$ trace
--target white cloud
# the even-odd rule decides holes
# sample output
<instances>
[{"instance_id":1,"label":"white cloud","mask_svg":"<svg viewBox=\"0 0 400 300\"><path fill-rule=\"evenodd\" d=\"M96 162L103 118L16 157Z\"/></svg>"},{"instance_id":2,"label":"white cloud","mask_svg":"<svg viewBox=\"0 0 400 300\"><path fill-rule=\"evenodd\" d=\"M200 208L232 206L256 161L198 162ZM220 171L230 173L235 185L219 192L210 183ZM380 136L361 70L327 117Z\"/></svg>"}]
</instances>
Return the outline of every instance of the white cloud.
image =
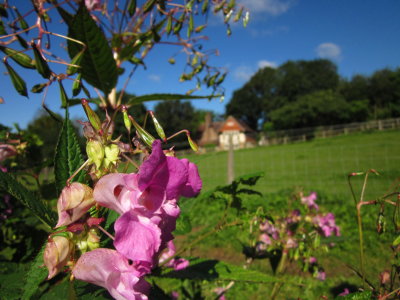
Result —
<instances>
[{"instance_id":1,"label":"white cloud","mask_svg":"<svg viewBox=\"0 0 400 300\"><path fill-rule=\"evenodd\" d=\"M248 81L254 73L254 71L251 67L245 66L241 66L237 67L233 74L236 80L241 81Z\"/></svg>"},{"instance_id":2,"label":"white cloud","mask_svg":"<svg viewBox=\"0 0 400 300\"><path fill-rule=\"evenodd\" d=\"M284 1L280 0L241 0L237 2L239 2L245 6L252 13L265 13L276 16L284 13L291 8L294 2L293 0L288 0Z\"/></svg>"},{"instance_id":3,"label":"white cloud","mask_svg":"<svg viewBox=\"0 0 400 300\"><path fill-rule=\"evenodd\" d=\"M255 74L257 70L266 67L277 68L277 63L270 61L265 60L261 60L257 62L256 66L254 66L242 65L236 68L233 73L234 78L238 81L243 82L249 81L251 77Z\"/></svg>"},{"instance_id":4,"label":"white cloud","mask_svg":"<svg viewBox=\"0 0 400 300\"><path fill-rule=\"evenodd\" d=\"M161 81L161 77L158 75L154 74L150 74L149 76L148 74L148 79L155 82L159 82Z\"/></svg>"},{"instance_id":5,"label":"white cloud","mask_svg":"<svg viewBox=\"0 0 400 300\"><path fill-rule=\"evenodd\" d=\"M274 68L274 69L277 68L277 64L274 62L265 60L261 60L259 61L258 61L257 65L259 69L267 67Z\"/></svg>"},{"instance_id":6,"label":"white cloud","mask_svg":"<svg viewBox=\"0 0 400 300\"><path fill-rule=\"evenodd\" d=\"M341 48L337 45L333 43L322 43L316 48L316 52L318 56L318 57L323 58L331 59L336 61L341 59Z\"/></svg>"}]
</instances>

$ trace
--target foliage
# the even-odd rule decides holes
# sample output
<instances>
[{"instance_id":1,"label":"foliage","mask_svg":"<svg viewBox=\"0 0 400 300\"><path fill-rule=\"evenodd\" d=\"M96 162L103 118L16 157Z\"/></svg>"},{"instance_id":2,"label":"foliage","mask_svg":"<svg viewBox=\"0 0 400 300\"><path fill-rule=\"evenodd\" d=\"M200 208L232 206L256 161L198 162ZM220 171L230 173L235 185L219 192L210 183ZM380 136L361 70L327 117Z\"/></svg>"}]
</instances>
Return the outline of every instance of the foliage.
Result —
<instances>
[{"instance_id":1,"label":"foliage","mask_svg":"<svg viewBox=\"0 0 400 300\"><path fill-rule=\"evenodd\" d=\"M231 100L226 107L226 115L231 114L244 121L252 128L256 130L263 124L268 123L267 129L287 129L320 125L340 124L349 122L398 117L399 113L399 91L400 69L394 70L385 69L377 71L369 77L360 75L356 75L349 80L339 77L336 66L331 61L318 59L310 61L288 61L275 69L268 67L261 69L241 88L235 91Z\"/></svg>"}]
</instances>

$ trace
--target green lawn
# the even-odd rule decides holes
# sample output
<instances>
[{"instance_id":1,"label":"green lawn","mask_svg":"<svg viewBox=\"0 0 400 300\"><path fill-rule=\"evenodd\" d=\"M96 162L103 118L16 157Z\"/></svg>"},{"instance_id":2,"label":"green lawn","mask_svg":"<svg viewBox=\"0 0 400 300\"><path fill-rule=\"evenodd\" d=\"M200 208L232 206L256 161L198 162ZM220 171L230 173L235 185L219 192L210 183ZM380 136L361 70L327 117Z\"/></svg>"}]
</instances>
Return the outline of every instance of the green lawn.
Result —
<instances>
[{"instance_id":1,"label":"green lawn","mask_svg":"<svg viewBox=\"0 0 400 300\"><path fill-rule=\"evenodd\" d=\"M258 187L261 192L266 193L276 192L283 189L298 187L302 187L307 190L320 190L330 195L350 196L347 180L347 175L352 172L365 171L372 168L377 170L381 175L371 179L368 184L366 198L373 198L381 195L400 175L400 131L394 131L379 132L363 133L324 139L319 139L308 142L284 145L269 146L240 150L234 152L235 161L234 166L236 176L261 171L265 173L264 177L259 183ZM203 181L205 191L226 183L227 179L227 152L217 152L209 154L186 156L198 165ZM353 180L357 187L361 187L362 178Z\"/></svg>"},{"instance_id":2,"label":"green lawn","mask_svg":"<svg viewBox=\"0 0 400 300\"><path fill-rule=\"evenodd\" d=\"M394 131L364 133L318 140L302 143L261 147L235 151L235 176L262 171L265 175L254 188L263 193L263 197L245 199L246 207L262 206L268 211L289 209L286 200L294 189L301 187L308 191L315 190L319 193L318 203L323 211L331 211L335 214L337 223L341 229L342 237L328 253L322 253L319 258L327 274L327 279L324 283L308 277L303 278L302 287L285 285L279 299L295 299L300 296L315 300L322 295L332 298L334 287L343 292L342 284L361 286L361 280L346 265L359 269L359 249L356 216L353 202L347 181L347 174L357 171L365 171L372 168L380 172L380 176L371 175L366 189L366 199L372 199L381 196L387 192L394 183L398 185L400 174L400 132ZM195 199L186 199L181 202L182 214L190 218L195 229L187 236L177 237L178 248L196 238L203 228L215 225L222 215L223 205L207 199L205 192L217 186L226 184L227 152L218 152L209 154L186 156L198 165L204 184L203 195ZM394 236L391 220L393 209L389 207L385 210L388 232L379 236L376 232L376 220L379 206L363 207L363 214L367 276L374 284L378 284L378 274L385 269L390 269L391 250L389 246ZM243 266L244 260L239 239L246 229L238 227L220 232L208 238L185 254L225 260ZM227 295L227 299L264 299L271 290L271 286L260 286L237 284ZM271 269L267 260L261 260L254 263L251 268L270 273ZM354 178L356 194L359 195L364 177Z\"/></svg>"}]
</instances>

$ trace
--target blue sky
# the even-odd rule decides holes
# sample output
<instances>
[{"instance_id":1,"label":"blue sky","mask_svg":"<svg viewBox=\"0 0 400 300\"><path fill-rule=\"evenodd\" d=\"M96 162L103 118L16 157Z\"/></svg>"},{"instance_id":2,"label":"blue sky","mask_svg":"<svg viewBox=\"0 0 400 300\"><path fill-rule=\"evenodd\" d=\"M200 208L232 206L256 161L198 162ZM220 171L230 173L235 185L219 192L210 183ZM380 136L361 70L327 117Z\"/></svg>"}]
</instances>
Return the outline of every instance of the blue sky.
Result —
<instances>
[{"instance_id":1,"label":"blue sky","mask_svg":"<svg viewBox=\"0 0 400 300\"><path fill-rule=\"evenodd\" d=\"M238 25L232 27L233 34L227 38L225 29L219 17L209 18L209 27L203 32L210 37L204 44L206 49L219 49L220 55L211 59L214 65L225 67L230 71L224 84L225 90L225 102L201 100L193 101L195 108L213 110L218 113L224 113L226 103L228 103L234 90L240 88L260 67L269 66L275 67L289 60L325 58L330 59L337 64L339 75L349 78L356 74L369 75L379 69L400 67L400 1L396 0L353 0L349 1L339 0L291 0L287 1L273 0L237 0L250 9L250 22L246 29ZM178 82L185 56L181 54L176 57L178 63L174 66L170 66L167 59L181 50L172 46L160 45L146 58L147 70L140 69L129 85L127 91L139 95L151 93L184 93L195 85ZM40 111L41 96L30 93L29 99L18 95L12 88L9 77L4 75L5 69L1 63L0 70L0 94L6 102L0 105L0 123L10 126L16 121L23 127ZM46 99L46 104L55 111L59 111L58 87L54 83ZM71 110L72 117L84 119L84 115L81 107L76 107ZM195 94L203 95L211 93L208 89L203 89ZM148 103L147 108L152 109L156 103ZM28 82L29 87L38 82Z\"/></svg>"}]
</instances>

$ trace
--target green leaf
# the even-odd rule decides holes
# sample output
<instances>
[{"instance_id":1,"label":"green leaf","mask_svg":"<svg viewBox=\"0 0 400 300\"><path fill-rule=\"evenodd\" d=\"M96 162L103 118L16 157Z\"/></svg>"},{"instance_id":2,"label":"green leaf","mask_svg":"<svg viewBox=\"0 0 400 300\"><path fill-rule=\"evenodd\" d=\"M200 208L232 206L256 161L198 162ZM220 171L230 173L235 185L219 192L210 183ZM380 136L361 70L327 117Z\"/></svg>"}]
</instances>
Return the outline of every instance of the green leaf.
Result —
<instances>
[{"instance_id":1,"label":"green leaf","mask_svg":"<svg viewBox=\"0 0 400 300\"><path fill-rule=\"evenodd\" d=\"M61 130L58 142L56 149L55 162L55 166L54 170L55 174L55 180L58 194L64 188L69 177L84 163L77 138L75 132L74 128L69 119L68 109L66 111L66 115L63 126ZM81 171L71 180L84 183L85 179L85 173Z\"/></svg>"},{"instance_id":2,"label":"green leaf","mask_svg":"<svg viewBox=\"0 0 400 300\"><path fill-rule=\"evenodd\" d=\"M47 85L48 84L44 83L42 84L37 84L32 87L31 90L32 93L41 93L43 90Z\"/></svg>"},{"instance_id":3,"label":"green leaf","mask_svg":"<svg viewBox=\"0 0 400 300\"><path fill-rule=\"evenodd\" d=\"M26 265L18 263L10 262L0 262L0 299L14 300L19 300L22 292L22 287L23 281L21 281L21 277L22 279L26 273Z\"/></svg>"},{"instance_id":4,"label":"green leaf","mask_svg":"<svg viewBox=\"0 0 400 300\"><path fill-rule=\"evenodd\" d=\"M128 12L131 18L135 13L136 11L136 0L129 0L128 8Z\"/></svg>"},{"instance_id":5,"label":"green leaf","mask_svg":"<svg viewBox=\"0 0 400 300\"><path fill-rule=\"evenodd\" d=\"M12 83L14 87L19 94L24 96L26 97L28 96L26 84L25 82L19 75L8 63L4 62L4 63L11 78Z\"/></svg>"},{"instance_id":6,"label":"green leaf","mask_svg":"<svg viewBox=\"0 0 400 300\"><path fill-rule=\"evenodd\" d=\"M61 80L58 80L60 93L61 103L62 105L61 106L62 108L66 108L67 107L68 97L62 84Z\"/></svg>"},{"instance_id":7,"label":"green leaf","mask_svg":"<svg viewBox=\"0 0 400 300\"><path fill-rule=\"evenodd\" d=\"M146 13L150 11L153 7L156 2L156 0L149 0L144 4L143 8L143 12Z\"/></svg>"},{"instance_id":8,"label":"green leaf","mask_svg":"<svg viewBox=\"0 0 400 300\"><path fill-rule=\"evenodd\" d=\"M29 27L27 23L23 17L21 15L19 11L16 7L13 7L13 8L17 14L18 15L19 23L21 27L21 29L25 30L26 29Z\"/></svg>"},{"instance_id":9,"label":"green leaf","mask_svg":"<svg viewBox=\"0 0 400 300\"><path fill-rule=\"evenodd\" d=\"M190 223L190 218L186 215L181 215L177 220L176 224L176 228L174 232L175 235L183 235L188 233L191 232L192 228L191 221Z\"/></svg>"},{"instance_id":10,"label":"green leaf","mask_svg":"<svg viewBox=\"0 0 400 300\"><path fill-rule=\"evenodd\" d=\"M37 197L34 193L30 191L26 188L20 183L11 175L7 173L0 172L0 189L6 192L11 195L32 211L42 222L51 228L55 224L56 218L55 213L39 199Z\"/></svg>"},{"instance_id":11,"label":"green leaf","mask_svg":"<svg viewBox=\"0 0 400 300\"><path fill-rule=\"evenodd\" d=\"M149 95L138 96L130 99L126 104L129 105L133 105L148 101L161 100L185 100L204 99L208 99L220 97L221 95L196 96L195 95L173 94L147 94Z\"/></svg>"},{"instance_id":12,"label":"green leaf","mask_svg":"<svg viewBox=\"0 0 400 300\"><path fill-rule=\"evenodd\" d=\"M260 178L264 176L264 173L262 172L255 172L257 173L248 174L241 176L235 179L235 182L240 183L245 185L254 186Z\"/></svg>"},{"instance_id":13,"label":"green leaf","mask_svg":"<svg viewBox=\"0 0 400 300\"><path fill-rule=\"evenodd\" d=\"M46 243L44 243L41 249L33 261L26 275L26 280L22 297L22 300L28 300L34 295L38 288L40 284L45 280L48 275L48 271L47 268L43 267L44 263L43 260L43 256Z\"/></svg>"},{"instance_id":14,"label":"green leaf","mask_svg":"<svg viewBox=\"0 0 400 300\"><path fill-rule=\"evenodd\" d=\"M215 260L210 260L198 258L190 259L190 265L186 268L180 271L164 270L161 273L161 277L196 280L206 280L210 281L214 280L223 281L230 281L254 283L262 283L281 282L290 283L290 280L281 278L253 270L245 269L242 267Z\"/></svg>"},{"instance_id":15,"label":"green leaf","mask_svg":"<svg viewBox=\"0 0 400 300\"><path fill-rule=\"evenodd\" d=\"M370 291L363 291L365 292L361 292L353 293L343 296L336 297L335 299L340 300L366 300L373 299L372 296L372 292Z\"/></svg>"},{"instance_id":16,"label":"green leaf","mask_svg":"<svg viewBox=\"0 0 400 300\"><path fill-rule=\"evenodd\" d=\"M116 63L113 57L112 51L103 32L92 18L83 2L82 3L78 11L69 27L69 37L83 42L86 46L81 63L81 70L82 78L86 80L91 85L101 90L107 95L115 86L117 82L118 76ZM78 53L82 51L82 45L68 40L68 51L71 59L75 57Z\"/></svg>"},{"instance_id":17,"label":"green leaf","mask_svg":"<svg viewBox=\"0 0 400 300\"><path fill-rule=\"evenodd\" d=\"M51 75L51 71L46 60L43 58L37 46L33 41L31 44L31 48L32 47L34 53L35 61L36 68L40 75L42 75L43 78L48 79L49 79Z\"/></svg>"},{"instance_id":18,"label":"green leaf","mask_svg":"<svg viewBox=\"0 0 400 300\"><path fill-rule=\"evenodd\" d=\"M28 49L29 46L25 39L23 39L20 35L16 35L17 39L19 43L23 48Z\"/></svg>"}]
</instances>

